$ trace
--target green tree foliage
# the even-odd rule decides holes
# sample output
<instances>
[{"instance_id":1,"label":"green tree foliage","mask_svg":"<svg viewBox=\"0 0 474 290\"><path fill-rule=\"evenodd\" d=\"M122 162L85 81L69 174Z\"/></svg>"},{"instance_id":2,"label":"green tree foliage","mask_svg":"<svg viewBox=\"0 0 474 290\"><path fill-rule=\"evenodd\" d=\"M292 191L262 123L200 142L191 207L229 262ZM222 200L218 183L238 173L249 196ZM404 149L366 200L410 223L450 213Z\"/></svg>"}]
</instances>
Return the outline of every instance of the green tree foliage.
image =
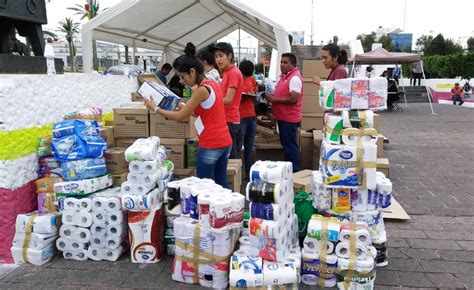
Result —
<instances>
[{"instance_id":1,"label":"green tree foliage","mask_svg":"<svg viewBox=\"0 0 474 290\"><path fill-rule=\"evenodd\" d=\"M417 39L416 44L416 50L419 52L425 52L425 49L430 46L432 39L433 41L433 36L423 35Z\"/></svg>"},{"instance_id":2,"label":"green tree foliage","mask_svg":"<svg viewBox=\"0 0 474 290\"><path fill-rule=\"evenodd\" d=\"M362 46L364 50L364 52L368 52L372 50L372 45L374 42L375 44L376 36L375 32L371 32L371 33L366 35L364 34L359 35L358 34L357 39L361 41Z\"/></svg>"},{"instance_id":3,"label":"green tree foliage","mask_svg":"<svg viewBox=\"0 0 474 290\"><path fill-rule=\"evenodd\" d=\"M392 42L392 38L388 35L384 35L380 37L379 38L377 41L379 43L381 43L383 48L390 52L394 51L394 46Z\"/></svg>"},{"instance_id":4,"label":"green tree foliage","mask_svg":"<svg viewBox=\"0 0 474 290\"><path fill-rule=\"evenodd\" d=\"M338 43L338 41L339 39L337 35L334 35L332 39L332 44L333 42L336 46Z\"/></svg>"},{"instance_id":5,"label":"green tree foliage","mask_svg":"<svg viewBox=\"0 0 474 290\"><path fill-rule=\"evenodd\" d=\"M442 34L438 34L436 37L428 36L424 35L417 39L416 45L418 51L423 52L423 54L427 56L434 55L447 55L461 53L464 51L460 45L456 44L450 39L445 39Z\"/></svg>"},{"instance_id":6,"label":"green tree foliage","mask_svg":"<svg viewBox=\"0 0 474 290\"><path fill-rule=\"evenodd\" d=\"M424 56L423 59L424 68L428 78L441 78L474 77L474 65L472 65L474 62L474 51L469 53L465 54L460 53L447 55L440 55Z\"/></svg>"},{"instance_id":7,"label":"green tree foliage","mask_svg":"<svg viewBox=\"0 0 474 290\"><path fill-rule=\"evenodd\" d=\"M469 48L467 48L469 52L474 52L474 37L471 37L467 39L467 47Z\"/></svg>"},{"instance_id":8,"label":"green tree foliage","mask_svg":"<svg viewBox=\"0 0 474 290\"><path fill-rule=\"evenodd\" d=\"M65 34L65 37L68 43L69 53L71 61L71 67L73 72L75 72L77 67L75 58L76 52L75 46L74 43L74 38L78 35L80 30L79 27L79 23L75 22L70 18L65 18L65 19L59 22L60 26L58 29L61 32Z\"/></svg>"}]
</instances>

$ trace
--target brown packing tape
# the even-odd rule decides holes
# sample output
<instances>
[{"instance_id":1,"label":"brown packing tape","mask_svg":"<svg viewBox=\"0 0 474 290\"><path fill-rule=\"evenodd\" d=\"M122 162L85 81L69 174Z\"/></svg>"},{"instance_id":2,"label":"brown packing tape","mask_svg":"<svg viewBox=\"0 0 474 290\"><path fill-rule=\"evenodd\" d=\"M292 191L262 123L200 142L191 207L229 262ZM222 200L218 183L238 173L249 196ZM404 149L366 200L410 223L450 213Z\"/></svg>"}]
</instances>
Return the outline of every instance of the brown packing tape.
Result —
<instances>
[{"instance_id":1,"label":"brown packing tape","mask_svg":"<svg viewBox=\"0 0 474 290\"><path fill-rule=\"evenodd\" d=\"M190 245L178 240L175 241L175 246L180 248L186 251L186 252L191 251L193 252L193 256L198 250L199 254L199 258L203 258L207 260L204 261L211 262L227 262L230 256L218 256L208 253L199 251L199 241L196 247L196 245Z\"/></svg>"},{"instance_id":2,"label":"brown packing tape","mask_svg":"<svg viewBox=\"0 0 474 290\"><path fill-rule=\"evenodd\" d=\"M199 265L199 261L200 255L199 257L200 251L200 225L197 225L194 231L193 244L194 248L193 255L193 260L194 270L193 281L195 284L198 283Z\"/></svg>"},{"instance_id":3,"label":"brown packing tape","mask_svg":"<svg viewBox=\"0 0 474 290\"><path fill-rule=\"evenodd\" d=\"M23 244L22 253L23 259L25 263L28 263L29 262L27 254L28 249L30 245L31 239L31 234L33 231L33 225L35 218L39 215L35 214L29 217L25 227L25 236Z\"/></svg>"},{"instance_id":4,"label":"brown packing tape","mask_svg":"<svg viewBox=\"0 0 474 290\"><path fill-rule=\"evenodd\" d=\"M344 166L355 167L359 166L365 168L376 168L376 162L368 162L348 161L339 161L327 160L323 160L322 163L326 166Z\"/></svg>"},{"instance_id":5,"label":"brown packing tape","mask_svg":"<svg viewBox=\"0 0 474 290\"><path fill-rule=\"evenodd\" d=\"M45 202L45 208L46 208L48 213L51 213L56 212L55 203L56 197L54 193L49 193L46 195Z\"/></svg>"},{"instance_id":6,"label":"brown packing tape","mask_svg":"<svg viewBox=\"0 0 474 290\"><path fill-rule=\"evenodd\" d=\"M357 252L356 243L356 227L354 223L350 223L350 232L349 251L349 270L356 270L356 250Z\"/></svg>"},{"instance_id":7,"label":"brown packing tape","mask_svg":"<svg viewBox=\"0 0 474 290\"><path fill-rule=\"evenodd\" d=\"M322 219L321 224L321 234L320 255L320 261L321 265L323 263L327 264L327 257L328 237L328 219ZM324 287L325 283L325 280L320 277L318 277L318 286L323 287Z\"/></svg>"},{"instance_id":8,"label":"brown packing tape","mask_svg":"<svg viewBox=\"0 0 474 290\"><path fill-rule=\"evenodd\" d=\"M366 112L364 111L359 111L360 127L362 128L366 128L367 126L367 121Z\"/></svg>"},{"instance_id":9,"label":"brown packing tape","mask_svg":"<svg viewBox=\"0 0 474 290\"><path fill-rule=\"evenodd\" d=\"M358 136L359 138L364 136L368 136L372 137L377 138L378 132L373 128L362 129L352 128L347 128L342 130L342 135L345 136Z\"/></svg>"}]
</instances>

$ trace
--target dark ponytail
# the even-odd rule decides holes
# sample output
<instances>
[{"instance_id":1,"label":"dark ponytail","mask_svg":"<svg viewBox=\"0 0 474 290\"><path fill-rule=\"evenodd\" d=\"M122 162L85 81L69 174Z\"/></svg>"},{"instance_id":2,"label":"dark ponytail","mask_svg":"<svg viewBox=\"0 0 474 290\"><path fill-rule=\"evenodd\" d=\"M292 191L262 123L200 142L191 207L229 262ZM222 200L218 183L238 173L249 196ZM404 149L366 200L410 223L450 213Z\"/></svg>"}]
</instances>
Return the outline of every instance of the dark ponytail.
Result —
<instances>
[{"instance_id":1,"label":"dark ponytail","mask_svg":"<svg viewBox=\"0 0 474 290\"><path fill-rule=\"evenodd\" d=\"M335 44L331 43L329 44L324 46L322 50L328 51L330 55L334 58L337 58L338 62L338 63L343 65L347 62L348 58L348 54L346 50L342 49L341 51L340 47Z\"/></svg>"},{"instance_id":2,"label":"dark ponytail","mask_svg":"<svg viewBox=\"0 0 474 290\"><path fill-rule=\"evenodd\" d=\"M192 68L194 68L195 69L197 74L200 75L204 73L203 65L202 64L196 56L196 47L190 42L188 42L184 50L185 54L181 56L174 60L173 65L173 67L176 71L184 73L189 73Z\"/></svg>"},{"instance_id":3,"label":"dark ponytail","mask_svg":"<svg viewBox=\"0 0 474 290\"><path fill-rule=\"evenodd\" d=\"M210 66L214 67L216 63L214 54L211 50L213 44L210 44L210 45L200 50L197 55L198 59L199 59L202 61L206 61Z\"/></svg>"}]
</instances>

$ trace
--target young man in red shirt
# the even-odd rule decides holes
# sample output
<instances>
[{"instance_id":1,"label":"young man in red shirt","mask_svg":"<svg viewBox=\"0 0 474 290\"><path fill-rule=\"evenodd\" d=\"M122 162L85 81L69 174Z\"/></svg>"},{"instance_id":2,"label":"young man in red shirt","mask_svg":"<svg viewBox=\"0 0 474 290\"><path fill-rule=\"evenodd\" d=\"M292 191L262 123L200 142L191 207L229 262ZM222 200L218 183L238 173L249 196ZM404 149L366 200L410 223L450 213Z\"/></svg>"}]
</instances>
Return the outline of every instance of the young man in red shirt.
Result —
<instances>
[{"instance_id":1,"label":"young man in red shirt","mask_svg":"<svg viewBox=\"0 0 474 290\"><path fill-rule=\"evenodd\" d=\"M282 53L280 68L282 73L275 89L274 95L266 94L267 101L272 103L272 111L277 122L281 144L284 150L285 160L293 162L293 171L296 172L300 170L300 162L299 147L296 140L297 135L297 131L300 125L302 117L303 87L302 77L297 67L296 55L290 53Z\"/></svg>"},{"instance_id":2,"label":"young man in red shirt","mask_svg":"<svg viewBox=\"0 0 474 290\"><path fill-rule=\"evenodd\" d=\"M230 155L230 159L240 159L240 148L238 148L238 134L240 123L240 114L239 109L242 96L243 81L243 77L240 71L233 63L234 55L232 46L228 43L220 42L210 48L214 53L217 65L220 71L223 71L223 76L221 84L221 88L224 96L224 100L226 120L232 140L232 149Z\"/></svg>"},{"instance_id":3,"label":"young man in red shirt","mask_svg":"<svg viewBox=\"0 0 474 290\"><path fill-rule=\"evenodd\" d=\"M463 97L463 89L460 87L458 82L456 82L454 87L453 87L451 91L453 103L453 105L456 105L458 101L459 102L459 106L462 106L463 102L464 104Z\"/></svg>"}]
</instances>

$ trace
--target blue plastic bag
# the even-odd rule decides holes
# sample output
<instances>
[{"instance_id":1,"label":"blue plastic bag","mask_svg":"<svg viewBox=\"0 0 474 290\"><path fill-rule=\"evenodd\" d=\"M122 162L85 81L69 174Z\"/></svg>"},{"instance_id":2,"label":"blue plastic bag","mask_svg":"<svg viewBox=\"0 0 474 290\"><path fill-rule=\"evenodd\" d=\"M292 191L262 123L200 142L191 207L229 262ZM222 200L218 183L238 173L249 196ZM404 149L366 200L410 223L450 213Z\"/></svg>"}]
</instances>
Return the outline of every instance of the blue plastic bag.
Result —
<instances>
[{"instance_id":1,"label":"blue plastic bag","mask_svg":"<svg viewBox=\"0 0 474 290\"><path fill-rule=\"evenodd\" d=\"M53 124L52 130L53 134L53 138L59 138L69 136L74 134L78 135L89 136L99 136L99 128L98 123L94 120L83 120L76 119L72 120L66 120Z\"/></svg>"},{"instance_id":2,"label":"blue plastic bag","mask_svg":"<svg viewBox=\"0 0 474 290\"><path fill-rule=\"evenodd\" d=\"M61 164L62 175L64 180L69 181L79 180L83 179L87 179L103 175L107 173L106 162L102 156L101 158L89 158L78 160L69 161Z\"/></svg>"},{"instance_id":3,"label":"blue plastic bag","mask_svg":"<svg viewBox=\"0 0 474 290\"><path fill-rule=\"evenodd\" d=\"M103 138L94 136L85 136L73 134L73 135L68 136L56 139L53 140L52 145L53 153L56 159L62 163L73 160L77 160L87 158L98 158L103 156L103 152L107 149L107 145Z\"/></svg>"}]
</instances>

